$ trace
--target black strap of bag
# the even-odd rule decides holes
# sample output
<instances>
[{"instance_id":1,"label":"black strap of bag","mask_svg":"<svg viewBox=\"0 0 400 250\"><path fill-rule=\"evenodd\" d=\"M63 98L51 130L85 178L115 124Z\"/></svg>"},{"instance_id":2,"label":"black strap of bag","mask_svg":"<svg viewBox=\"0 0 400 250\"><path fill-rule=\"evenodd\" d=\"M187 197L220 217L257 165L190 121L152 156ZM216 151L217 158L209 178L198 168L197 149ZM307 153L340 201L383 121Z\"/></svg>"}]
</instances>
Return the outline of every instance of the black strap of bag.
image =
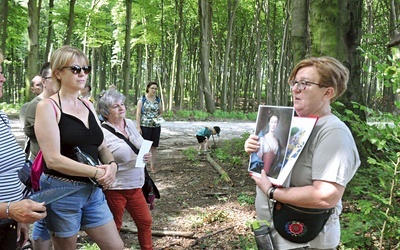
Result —
<instances>
[{"instance_id":1,"label":"black strap of bag","mask_svg":"<svg viewBox=\"0 0 400 250\"><path fill-rule=\"evenodd\" d=\"M108 125L104 123L103 122L102 127L105 128L115 135L119 138L124 140L131 148L135 153L137 156L139 152L139 151L126 137L121 134L116 132L115 129Z\"/></svg>"},{"instance_id":2,"label":"black strap of bag","mask_svg":"<svg viewBox=\"0 0 400 250\"><path fill-rule=\"evenodd\" d=\"M146 166L145 169L145 183L142 189L144 193L145 197L147 197L150 191L149 185L150 186L152 186L154 194L156 198L160 198L160 195L158 189L155 184L153 180L151 178L148 172ZM115 129L108 125L104 123L103 122L102 127L108 130L119 138L124 140L131 148L135 153L136 154L138 155L139 151L126 137L121 134L116 132Z\"/></svg>"}]
</instances>

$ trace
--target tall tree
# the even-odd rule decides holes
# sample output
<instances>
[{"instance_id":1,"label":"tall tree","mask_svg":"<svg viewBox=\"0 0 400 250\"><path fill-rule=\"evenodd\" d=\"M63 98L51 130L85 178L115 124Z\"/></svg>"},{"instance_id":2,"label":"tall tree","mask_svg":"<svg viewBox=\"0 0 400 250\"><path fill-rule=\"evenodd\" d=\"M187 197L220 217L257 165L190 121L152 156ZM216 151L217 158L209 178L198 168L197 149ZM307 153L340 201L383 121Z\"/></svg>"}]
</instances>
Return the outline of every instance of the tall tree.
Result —
<instances>
[{"instance_id":1,"label":"tall tree","mask_svg":"<svg viewBox=\"0 0 400 250\"><path fill-rule=\"evenodd\" d=\"M40 9L38 6L38 0L29 0L28 3L29 22L28 27L28 37L29 35L28 44L28 49L27 72L25 84L26 88L26 96L31 96L30 87L30 80L37 74L39 69L38 65L39 37L39 23Z\"/></svg>"},{"instance_id":2,"label":"tall tree","mask_svg":"<svg viewBox=\"0 0 400 250\"><path fill-rule=\"evenodd\" d=\"M204 98L206 109L209 113L213 113L215 110L214 98L212 93L209 76L210 68L210 53L211 31L212 33L211 24L211 20L212 16L211 7L209 0L199 0L199 18L201 30L201 35L200 42L201 40L200 53L200 60L201 64L200 71L200 80L199 85L200 89L204 94Z\"/></svg>"},{"instance_id":3,"label":"tall tree","mask_svg":"<svg viewBox=\"0 0 400 250\"><path fill-rule=\"evenodd\" d=\"M69 3L69 16L67 26L67 30L65 39L64 44L65 45L70 45L71 43L71 39L73 31L74 26L75 12L75 6L76 0L70 0Z\"/></svg>"},{"instance_id":4,"label":"tall tree","mask_svg":"<svg viewBox=\"0 0 400 250\"><path fill-rule=\"evenodd\" d=\"M176 68L176 86L178 86L179 93L179 97L178 100L180 109L183 109L184 99L184 86L183 71L182 66L183 40L182 35L183 37L183 25L184 21L183 12L183 0L175 0L176 9L179 17L177 24L177 39Z\"/></svg>"},{"instance_id":5,"label":"tall tree","mask_svg":"<svg viewBox=\"0 0 400 250\"><path fill-rule=\"evenodd\" d=\"M357 47L360 43L361 37L361 28L362 0L346 0L337 2L329 1L307 1L295 0L292 12L292 47L294 51L294 61L296 62L309 55L318 56L325 55L335 57L349 68L351 77L347 92L341 98L348 108L352 109L351 101L355 101L361 103L363 102L361 92L356 90L361 88L360 84L360 71L361 67Z\"/></svg>"},{"instance_id":6,"label":"tall tree","mask_svg":"<svg viewBox=\"0 0 400 250\"><path fill-rule=\"evenodd\" d=\"M127 0L125 1L126 5L126 11L125 32L125 41L124 50L123 71L123 79L124 77L123 86L124 94L126 97L126 102L129 103L129 92L131 68L130 66L131 62L131 52L130 54L131 46L131 33L132 11L132 0Z\"/></svg>"},{"instance_id":7,"label":"tall tree","mask_svg":"<svg viewBox=\"0 0 400 250\"><path fill-rule=\"evenodd\" d=\"M0 50L4 53L6 53L6 47L7 35L8 17L8 0L2 0L1 3L1 17L0 24L1 30L0 28L1 36L1 43Z\"/></svg>"},{"instance_id":8,"label":"tall tree","mask_svg":"<svg viewBox=\"0 0 400 250\"><path fill-rule=\"evenodd\" d=\"M54 6L54 0L49 0L49 8L48 13L50 13L46 16L48 16L47 34L46 41L46 45L45 56L44 54L45 61L49 61L50 59L50 55L49 57L51 46L52 46L52 42L53 24L53 19L52 15Z\"/></svg>"},{"instance_id":9,"label":"tall tree","mask_svg":"<svg viewBox=\"0 0 400 250\"><path fill-rule=\"evenodd\" d=\"M237 7L239 2L239 0L228 0L228 3L227 12L228 10L227 36L226 40L224 57L222 74L223 74L222 92L222 96L221 105L223 110L226 111L227 109L228 101L227 103L228 77L229 60L231 57L230 53L231 47L232 37L233 31L233 27L236 14Z\"/></svg>"}]
</instances>

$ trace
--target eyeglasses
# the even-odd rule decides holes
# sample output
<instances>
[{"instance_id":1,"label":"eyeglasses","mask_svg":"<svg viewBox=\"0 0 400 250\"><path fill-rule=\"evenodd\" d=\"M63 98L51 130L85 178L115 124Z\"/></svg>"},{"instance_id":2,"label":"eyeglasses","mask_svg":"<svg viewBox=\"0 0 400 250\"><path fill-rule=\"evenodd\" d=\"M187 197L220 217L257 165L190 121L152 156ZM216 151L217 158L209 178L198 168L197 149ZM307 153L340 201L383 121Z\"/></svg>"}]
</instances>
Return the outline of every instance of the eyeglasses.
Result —
<instances>
[{"instance_id":1,"label":"eyeglasses","mask_svg":"<svg viewBox=\"0 0 400 250\"><path fill-rule=\"evenodd\" d=\"M289 83L291 90L296 84L297 89L300 90L306 90L309 86L314 85L316 85L320 87L326 87L320 84L305 80L301 80L297 81L293 79L289 81Z\"/></svg>"},{"instance_id":2,"label":"eyeglasses","mask_svg":"<svg viewBox=\"0 0 400 250\"><path fill-rule=\"evenodd\" d=\"M81 67L77 65L73 65L75 66L67 66L60 68L62 69L66 68L70 68L73 74L80 74L83 69L85 75L89 74L91 71L91 66L85 66Z\"/></svg>"},{"instance_id":3,"label":"eyeglasses","mask_svg":"<svg viewBox=\"0 0 400 250\"><path fill-rule=\"evenodd\" d=\"M53 78L50 76L46 77L43 77L43 79L47 80Z\"/></svg>"}]
</instances>

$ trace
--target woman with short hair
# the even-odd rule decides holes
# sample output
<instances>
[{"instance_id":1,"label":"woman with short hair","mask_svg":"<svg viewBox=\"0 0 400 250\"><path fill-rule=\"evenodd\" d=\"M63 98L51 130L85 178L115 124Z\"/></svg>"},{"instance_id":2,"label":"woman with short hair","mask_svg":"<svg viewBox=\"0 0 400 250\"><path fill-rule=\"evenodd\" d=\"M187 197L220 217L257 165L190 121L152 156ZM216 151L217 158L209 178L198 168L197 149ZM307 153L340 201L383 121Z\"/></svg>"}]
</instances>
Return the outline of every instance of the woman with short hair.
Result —
<instances>
[{"instance_id":1,"label":"woman with short hair","mask_svg":"<svg viewBox=\"0 0 400 250\"><path fill-rule=\"evenodd\" d=\"M108 90L99 100L97 106L98 112L103 116L105 120L102 125L107 145L118 163L119 167L116 177L116 181L104 192L106 196L109 207L113 214L118 230L121 229L124 210L128 211L137 226L139 243L142 250L152 249L152 234L151 230L152 218L146 201L142 191L142 186L144 185L145 175L144 168L136 167L136 160L147 162L151 160L151 153L146 153L143 159L138 159L134 148L128 144L127 139L138 151L143 143L143 138L135 126L134 122L130 119L126 118L125 96L116 90Z\"/></svg>"}]
</instances>

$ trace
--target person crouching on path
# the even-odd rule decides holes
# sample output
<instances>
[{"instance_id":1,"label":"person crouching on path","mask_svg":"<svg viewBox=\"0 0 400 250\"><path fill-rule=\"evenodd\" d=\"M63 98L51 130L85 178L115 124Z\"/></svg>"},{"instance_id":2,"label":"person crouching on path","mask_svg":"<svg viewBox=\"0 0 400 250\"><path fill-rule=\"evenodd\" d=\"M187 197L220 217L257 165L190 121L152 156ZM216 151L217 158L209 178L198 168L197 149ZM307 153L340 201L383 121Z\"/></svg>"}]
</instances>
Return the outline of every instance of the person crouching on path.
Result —
<instances>
[{"instance_id":1,"label":"person crouching on path","mask_svg":"<svg viewBox=\"0 0 400 250\"><path fill-rule=\"evenodd\" d=\"M211 135L217 135L219 136L221 130L220 127L216 126L212 127L214 128L206 127L204 127L201 129L196 133L196 137L198 141L199 144L198 153L200 155L203 153L208 153L209 151L209 139Z\"/></svg>"}]
</instances>

